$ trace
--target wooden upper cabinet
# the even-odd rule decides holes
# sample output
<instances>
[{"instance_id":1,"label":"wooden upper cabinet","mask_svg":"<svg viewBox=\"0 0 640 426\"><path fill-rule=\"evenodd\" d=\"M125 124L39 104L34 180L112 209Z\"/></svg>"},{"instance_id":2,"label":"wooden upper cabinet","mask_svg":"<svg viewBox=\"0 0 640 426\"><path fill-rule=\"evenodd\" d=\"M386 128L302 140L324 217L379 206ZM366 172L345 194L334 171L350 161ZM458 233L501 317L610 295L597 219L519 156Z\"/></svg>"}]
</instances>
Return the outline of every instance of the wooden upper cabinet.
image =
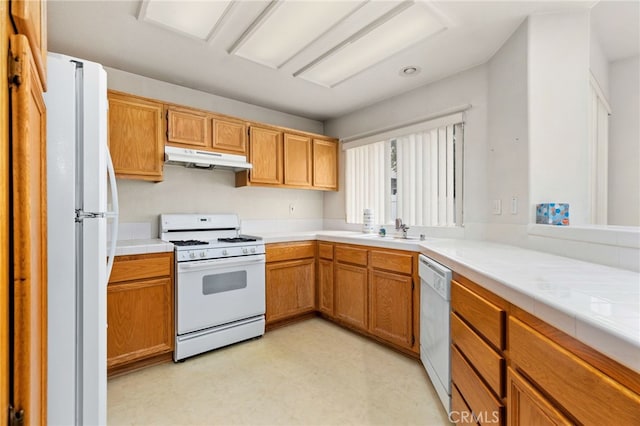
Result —
<instances>
[{"instance_id":1,"label":"wooden upper cabinet","mask_svg":"<svg viewBox=\"0 0 640 426\"><path fill-rule=\"evenodd\" d=\"M156 181L161 181L163 177L164 151L163 118L162 120L163 104L142 98L117 92L109 91L108 95L109 103L109 146L114 165L115 172L118 177Z\"/></svg>"},{"instance_id":2,"label":"wooden upper cabinet","mask_svg":"<svg viewBox=\"0 0 640 426\"><path fill-rule=\"evenodd\" d=\"M13 243L12 272L6 274L13 279L11 301L13 324L11 335L13 351L12 376L13 404L16 410L24 410L23 425L46 425L47 387L47 247L46 111L41 83L31 51L29 40L23 35L11 35L10 39L9 78L9 99L11 147L11 196L13 211L10 217ZM2 340L0 349L6 349ZM3 306L0 310L9 315Z\"/></svg>"},{"instance_id":3,"label":"wooden upper cabinet","mask_svg":"<svg viewBox=\"0 0 640 426\"><path fill-rule=\"evenodd\" d=\"M215 117L212 120L213 135L212 144L213 150L238 155L247 155L247 150L246 142L247 138L247 127L245 123L241 121L237 121Z\"/></svg>"},{"instance_id":4,"label":"wooden upper cabinet","mask_svg":"<svg viewBox=\"0 0 640 426\"><path fill-rule=\"evenodd\" d=\"M283 133L275 130L258 127L250 127L249 160L253 167L249 173L249 181L253 183L279 185L283 184L283 170L282 159Z\"/></svg>"},{"instance_id":5,"label":"wooden upper cabinet","mask_svg":"<svg viewBox=\"0 0 640 426\"><path fill-rule=\"evenodd\" d=\"M310 137L285 133L284 138L284 183L289 186L304 187L311 187L312 183L312 146Z\"/></svg>"},{"instance_id":6,"label":"wooden upper cabinet","mask_svg":"<svg viewBox=\"0 0 640 426\"><path fill-rule=\"evenodd\" d=\"M46 91L47 28L47 22L46 1L22 0L11 0L11 16L18 33L26 36L28 40L36 70L40 80L43 91Z\"/></svg>"},{"instance_id":7,"label":"wooden upper cabinet","mask_svg":"<svg viewBox=\"0 0 640 426\"><path fill-rule=\"evenodd\" d=\"M338 142L317 139L313 139L313 186L319 189L334 190L338 189Z\"/></svg>"},{"instance_id":8,"label":"wooden upper cabinet","mask_svg":"<svg viewBox=\"0 0 640 426\"><path fill-rule=\"evenodd\" d=\"M199 111L179 108L171 106L167 108L166 116L167 118L167 144L197 148L206 148L210 146L210 122L207 114Z\"/></svg>"}]
</instances>

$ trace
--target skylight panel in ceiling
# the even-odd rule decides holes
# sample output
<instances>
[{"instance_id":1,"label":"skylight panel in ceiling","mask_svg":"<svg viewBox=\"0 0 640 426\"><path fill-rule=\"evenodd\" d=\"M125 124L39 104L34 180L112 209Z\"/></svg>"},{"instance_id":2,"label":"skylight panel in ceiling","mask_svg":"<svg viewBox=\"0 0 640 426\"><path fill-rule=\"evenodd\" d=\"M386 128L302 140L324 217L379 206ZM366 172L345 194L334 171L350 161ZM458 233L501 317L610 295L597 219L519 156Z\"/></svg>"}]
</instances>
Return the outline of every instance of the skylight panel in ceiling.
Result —
<instances>
[{"instance_id":1,"label":"skylight panel in ceiling","mask_svg":"<svg viewBox=\"0 0 640 426\"><path fill-rule=\"evenodd\" d=\"M139 20L150 22L176 32L198 39L205 41L211 39L219 27L226 13L234 1L178 1L156 0L143 0L139 15Z\"/></svg>"},{"instance_id":2,"label":"skylight panel in ceiling","mask_svg":"<svg viewBox=\"0 0 640 426\"><path fill-rule=\"evenodd\" d=\"M360 7L367 2L357 1L273 1L265 11L237 41L228 52L255 62L278 69L299 53L303 49L320 37Z\"/></svg>"},{"instance_id":3,"label":"skylight panel in ceiling","mask_svg":"<svg viewBox=\"0 0 640 426\"><path fill-rule=\"evenodd\" d=\"M297 71L294 75L311 82L327 87L333 87L374 65L407 48L437 33L446 29L445 25L423 5L416 3L403 3L398 7L398 11L389 13L387 17L371 23L343 42L328 51Z\"/></svg>"}]
</instances>

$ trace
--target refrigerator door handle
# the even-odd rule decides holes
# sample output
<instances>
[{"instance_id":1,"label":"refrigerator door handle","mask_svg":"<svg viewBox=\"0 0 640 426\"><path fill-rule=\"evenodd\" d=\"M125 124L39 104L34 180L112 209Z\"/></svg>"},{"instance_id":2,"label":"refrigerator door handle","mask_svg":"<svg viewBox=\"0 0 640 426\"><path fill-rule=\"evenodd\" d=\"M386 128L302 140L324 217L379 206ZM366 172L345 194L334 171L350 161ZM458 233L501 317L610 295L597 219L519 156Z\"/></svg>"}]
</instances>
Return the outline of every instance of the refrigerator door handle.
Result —
<instances>
[{"instance_id":1,"label":"refrigerator door handle","mask_svg":"<svg viewBox=\"0 0 640 426\"><path fill-rule=\"evenodd\" d=\"M114 168L111 156L107 144L105 146L107 165L107 173L109 177L109 184L111 192L112 212L107 213L107 217L114 219L113 225L111 229L110 248L108 255L107 274L107 282L109 280L113 266L116 248L119 218L118 220L119 211L118 194Z\"/></svg>"}]
</instances>

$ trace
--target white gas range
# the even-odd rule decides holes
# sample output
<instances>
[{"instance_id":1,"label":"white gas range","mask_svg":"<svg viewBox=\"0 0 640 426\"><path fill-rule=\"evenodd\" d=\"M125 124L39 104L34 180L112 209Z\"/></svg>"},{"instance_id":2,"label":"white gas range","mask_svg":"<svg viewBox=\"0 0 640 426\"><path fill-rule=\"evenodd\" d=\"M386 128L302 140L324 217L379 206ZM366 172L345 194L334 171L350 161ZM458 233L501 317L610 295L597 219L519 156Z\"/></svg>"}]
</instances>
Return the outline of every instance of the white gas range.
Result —
<instances>
[{"instance_id":1,"label":"white gas range","mask_svg":"<svg viewBox=\"0 0 640 426\"><path fill-rule=\"evenodd\" d=\"M160 218L161 239L172 242L175 247L175 304L176 336L174 356L175 361L234 343L263 335L265 324L265 247L260 237L241 235L238 215L228 214L202 215L196 214L162 214Z\"/></svg>"}]
</instances>

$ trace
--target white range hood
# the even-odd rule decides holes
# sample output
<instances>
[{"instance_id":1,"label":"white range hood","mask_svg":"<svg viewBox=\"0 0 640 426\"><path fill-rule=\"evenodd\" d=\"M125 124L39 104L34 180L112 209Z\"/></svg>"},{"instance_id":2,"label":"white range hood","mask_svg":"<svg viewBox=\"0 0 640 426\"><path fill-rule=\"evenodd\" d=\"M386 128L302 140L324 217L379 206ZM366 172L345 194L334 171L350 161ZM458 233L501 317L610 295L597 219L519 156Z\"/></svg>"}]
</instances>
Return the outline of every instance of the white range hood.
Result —
<instances>
[{"instance_id":1,"label":"white range hood","mask_svg":"<svg viewBox=\"0 0 640 426\"><path fill-rule=\"evenodd\" d=\"M169 146L165 146L165 162L168 164L181 164L187 167L210 169L214 168L217 169L239 171L251 169L252 165L246 161L246 156L205 151Z\"/></svg>"}]
</instances>

